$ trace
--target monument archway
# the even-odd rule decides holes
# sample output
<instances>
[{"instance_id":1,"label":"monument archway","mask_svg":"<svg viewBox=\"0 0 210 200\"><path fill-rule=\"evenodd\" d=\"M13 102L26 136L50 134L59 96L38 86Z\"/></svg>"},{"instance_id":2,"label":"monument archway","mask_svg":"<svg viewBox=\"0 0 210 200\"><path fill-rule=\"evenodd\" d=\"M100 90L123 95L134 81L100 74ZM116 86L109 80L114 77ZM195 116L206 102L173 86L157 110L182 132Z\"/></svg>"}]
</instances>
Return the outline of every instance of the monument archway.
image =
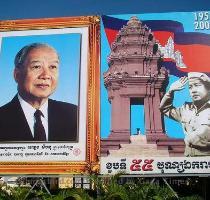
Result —
<instances>
[{"instance_id":1,"label":"monument archway","mask_svg":"<svg viewBox=\"0 0 210 200\"><path fill-rule=\"evenodd\" d=\"M132 104L138 101L144 105L145 117L145 133L148 141L155 141L162 138L167 138L165 131L163 117L159 109L160 100L162 95L165 91L168 79L168 72L161 64L161 54L158 49L157 42L150 29L134 16L128 22L126 26L123 26L111 46L111 52L108 58L109 69L104 74L104 83L108 93L108 98L111 105L111 127L109 139L115 140L129 140L131 133L131 121L130 108Z\"/></svg>"}]
</instances>

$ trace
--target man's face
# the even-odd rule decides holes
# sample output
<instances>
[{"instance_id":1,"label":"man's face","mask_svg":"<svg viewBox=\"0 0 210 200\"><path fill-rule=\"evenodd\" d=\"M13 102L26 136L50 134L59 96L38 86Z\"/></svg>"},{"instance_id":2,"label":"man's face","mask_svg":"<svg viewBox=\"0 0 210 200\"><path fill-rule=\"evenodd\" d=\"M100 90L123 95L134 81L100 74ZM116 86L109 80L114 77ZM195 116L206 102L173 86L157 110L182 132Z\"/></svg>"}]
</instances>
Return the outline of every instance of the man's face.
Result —
<instances>
[{"instance_id":1,"label":"man's face","mask_svg":"<svg viewBox=\"0 0 210 200\"><path fill-rule=\"evenodd\" d=\"M189 79L189 88L190 94L192 98L193 102L197 102L201 101L208 100L209 96L209 91L202 81L200 79L194 78L193 79Z\"/></svg>"},{"instance_id":2,"label":"man's face","mask_svg":"<svg viewBox=\"0 0 210 200\"><path fill-rule=\"evenodd\" d=\"M15 68L14 75L15 79L18 84L18 89L21 96L27 101L34 101L38 100L39 101L46 100L54 91L57 85L58 75L58 69L59 59L57 53L52 49L48 47L38 47L40 48L33 49L29 52L23 64L23 66L18 67L20 68Z\"/></svg>"}]
</instances>

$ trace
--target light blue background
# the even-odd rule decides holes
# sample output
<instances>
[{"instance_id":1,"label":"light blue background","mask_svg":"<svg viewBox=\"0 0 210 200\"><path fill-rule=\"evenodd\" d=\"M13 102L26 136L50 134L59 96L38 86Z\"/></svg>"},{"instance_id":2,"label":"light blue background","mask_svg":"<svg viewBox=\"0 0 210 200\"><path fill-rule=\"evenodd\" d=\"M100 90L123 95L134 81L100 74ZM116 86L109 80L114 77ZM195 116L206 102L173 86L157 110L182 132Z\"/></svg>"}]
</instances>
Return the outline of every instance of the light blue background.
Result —
<instances>
[{"instance_id":1,"label":"light blue background","mask_svg":"<svg viewBox=\"0 0 210 200\"><path fill-rule=\"evenodd\" d=\"M79 78L80 58L80 34L72 33L67 34L48 35L30 36L23 36L7 37L3 37L2 42L0 56L0 90L1 92L0 105L1 106L11 100L17 92L17 85L13 79L14 61L15 56L18 51L24 46L35 42L46 43L55 48L58 53L60 58L59 79L59 83L56 91L50 98L57 100L68 102L78 105Z\"/></svg>"}]
</instances>

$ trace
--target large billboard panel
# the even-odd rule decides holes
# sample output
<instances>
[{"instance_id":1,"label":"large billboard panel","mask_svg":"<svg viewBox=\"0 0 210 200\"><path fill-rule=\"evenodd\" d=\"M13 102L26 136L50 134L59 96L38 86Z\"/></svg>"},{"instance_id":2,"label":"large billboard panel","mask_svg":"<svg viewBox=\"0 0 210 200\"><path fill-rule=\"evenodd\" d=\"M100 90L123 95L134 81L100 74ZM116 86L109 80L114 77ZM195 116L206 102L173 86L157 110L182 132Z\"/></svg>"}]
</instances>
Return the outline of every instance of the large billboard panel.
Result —
<instances>
[{"instance_id":1,"label":"large billboard panel","mask_svg":"<svg viewBox=\"0 0 210 200\"><path fill-rule=\"evenodd\" d=\"M210 12L206 11L196 12L176 12L102 16L101 28L102 40L101 89L101 174L110 174L124 171L129 174L208 174L210 170L210 75Z\"/></svg>"},{"instance_id":2,"label":"large billboard panel","mask_svg":"<svg viewBox=\"0 0 210 200\"><path fill-rule=\"evenodd\" d=\"M100 28L99 17L93 16L85 16L81 17L73 17L0 21L0 90L1 94L0 105L0 173L36 174L45 174L86 173L99 170L98 164L97 151L100 143L98 133L99 113L100 112L93 112L99 110L99 89L99 63L100 47L99 40Z\"/></svg>"},{"instance_id":3,"label":"large billboard panel","mask_svg":"<svg viewBox=\"0 0 210 200\"><path fill-rule=\"evenodd\" d=\"M210 166L210 65L210 43L209 10L197 12L175 12L104 16L99 17L93 16L79 17L5 21L0 21L0 90L2 95L0 99L0 173L34 174L97 173L106 174L111 174L122 172L128 174L151 175L208 174Z\"/></svg>"}]
</instances>

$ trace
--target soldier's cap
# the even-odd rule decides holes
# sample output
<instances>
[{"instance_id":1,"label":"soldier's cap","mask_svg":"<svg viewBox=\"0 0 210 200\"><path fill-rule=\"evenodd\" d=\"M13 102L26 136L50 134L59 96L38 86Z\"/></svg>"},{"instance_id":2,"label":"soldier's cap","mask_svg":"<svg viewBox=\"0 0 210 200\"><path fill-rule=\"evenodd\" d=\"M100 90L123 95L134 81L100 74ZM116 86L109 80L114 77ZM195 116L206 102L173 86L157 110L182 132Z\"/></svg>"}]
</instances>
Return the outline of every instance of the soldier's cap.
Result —
<instances>
[{"instance_id":1,"label":"soldier's cap","mask_svg":"<svg viewBox=\"0 0 210 200\"><path fill-rule=\"evenodd\" d=\"M210 77L204 73L196 72L190 72L189 71L188 76L189 81L191 79L196 79L194 78L198 79L203 80L201 81L210 83Z\"/></svg>"}]
</instances>

